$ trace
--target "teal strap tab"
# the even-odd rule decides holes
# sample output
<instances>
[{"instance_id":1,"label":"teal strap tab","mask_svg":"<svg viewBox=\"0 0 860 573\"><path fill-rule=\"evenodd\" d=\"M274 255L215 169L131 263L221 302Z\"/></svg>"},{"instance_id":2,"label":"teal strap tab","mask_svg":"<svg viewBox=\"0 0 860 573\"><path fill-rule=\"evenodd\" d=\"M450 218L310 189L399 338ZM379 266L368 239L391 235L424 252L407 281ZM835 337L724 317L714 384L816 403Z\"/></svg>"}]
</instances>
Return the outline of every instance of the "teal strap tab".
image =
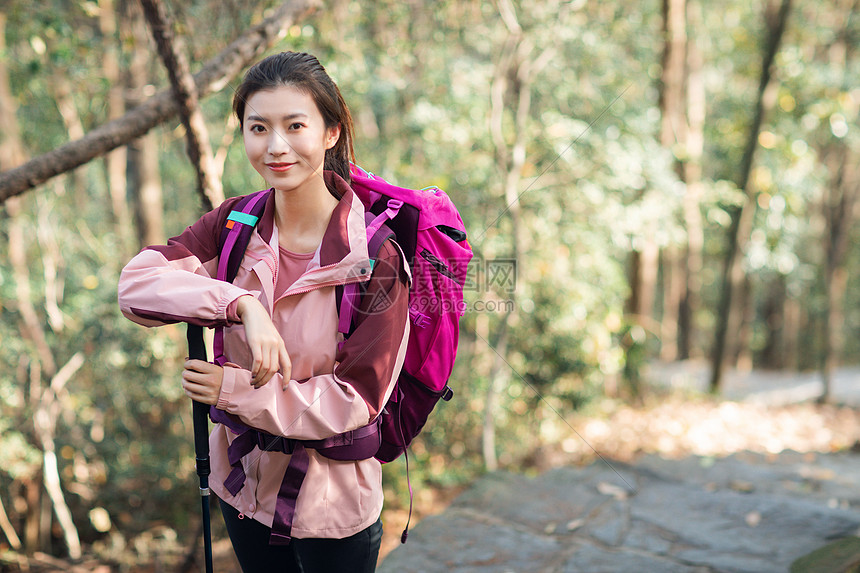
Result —
<instances>
[{"instance_id":1,"label":"teal strap tab","mask_svg":"<svg viewBox=\"0 0 860 573\"><path fill-rule=\"evenodd\" d=\"M372 272L376 262L376 259L369 259L370 263L370 267L371 271Z\"/></svg>"},{"instance_id":2,"label":"teal strap tab","mask_svg":"<svg viewBox=\"0 0 860 573\"><path fill-rule=\"evenodd\" d=\"M237 211L231 211L227 218L227 219L247 225L252 226L256 226L259 217L250 214Z\"/></svg>"}]
</instances>

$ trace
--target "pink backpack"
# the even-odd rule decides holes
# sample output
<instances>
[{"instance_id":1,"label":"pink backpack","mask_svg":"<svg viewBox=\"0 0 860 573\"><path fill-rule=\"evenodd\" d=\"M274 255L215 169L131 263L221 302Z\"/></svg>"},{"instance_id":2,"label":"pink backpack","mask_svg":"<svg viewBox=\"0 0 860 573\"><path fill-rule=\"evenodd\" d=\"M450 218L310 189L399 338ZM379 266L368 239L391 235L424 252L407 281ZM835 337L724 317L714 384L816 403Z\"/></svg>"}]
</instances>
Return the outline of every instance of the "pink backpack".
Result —
<instances>
[{"instance_id":1,"label":"pink backpack","mask_svg":"<svg viewBox=\"0 0 860 573\"><path fill-rule=\"evenodd\" d=\"M246 426L234 416L212 407L209 414L214 422L223 423L238 435L228 452L233 469L224 484L234 496L243 486L245 477L240 460L255 448L288 453L292 456L281 490L293 493L279 496L271 543L288 543L296 497L307 469L307 456L303 448L311 448L330 459L355 460L373 457L384 463L397 459L420 432L438 401L451 399L454 393L447 384L453 368L459 337L459 321L465 310L463 292L468 264L472 257L462 219L448 196L437 187L415 190L395 186L353 165L351 172L353 189L366 208L368 253L373 261L386 240L394 236L412 270L409 306L411 326L404 364L393 392L381 415L371 425L323 440L303 441L271 436ZM222 229L217 279L228 281L234 279L250 237L261 215L270 191L266 190L243 197L228 216ZM339 331L347 338L351 333L353 316L361 295L361 285L354 283L338 288ZM216 328L214 344L215 362L223 365L223 328ZM405 543L408 532L408 522L400 540ZM412 505L412 492L410 484L410 520Z\"/></svg>"},{"instance_id":2,"label":"pink backpack","mask_svg":"<svg viewBox=\"0 0 860 573\"><path fill-rule=\"evenodd\" d=\"M447 383L453 369L459 337L459 321L464 312L463 288L472 252L467 242L464 224L452 201L442 190L435 187L419 190L414 190L395 186L353 165L352 172L352 187L364 204L370 218L367 229L369 251L374 258L386 236L383 224L392 231L413 271L409 302L411 325L405 361L395 389L382 416L382 445L374 457L383 462L389 462L400 456L419 433L439 399L449 401L454 394ZM348 336L358 285L345 286L340 306L340 331Z\"/></svg>"}]
</instances>

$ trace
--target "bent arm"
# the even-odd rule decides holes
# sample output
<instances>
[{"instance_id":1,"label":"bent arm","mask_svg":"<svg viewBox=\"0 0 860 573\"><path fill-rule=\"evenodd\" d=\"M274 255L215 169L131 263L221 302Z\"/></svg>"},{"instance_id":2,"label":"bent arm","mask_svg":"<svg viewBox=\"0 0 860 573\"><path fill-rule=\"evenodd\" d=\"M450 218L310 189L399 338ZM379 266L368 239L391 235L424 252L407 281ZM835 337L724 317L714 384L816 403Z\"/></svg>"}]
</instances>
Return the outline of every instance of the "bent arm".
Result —
<instances>
[{"instance_id":1,"label":"bent arm","mask_svg":"<svg viewBox=\"0 0 860 573\"><path fill-rule=\"evenodd\" d=\"M282 390L283 378L278 374L265 386L255 389L250 384L250 371L238 368L226 367L217 407L239 417L245 424L271 434L298 439L321 439L366 425L378 416L392 391L404 360L409 331L408 312L408 280L402 258L394 245L386 243L382 248L366 291L355 314L356 327L336 355L336 365L332 373L312 377L306 380L293 380Z\"/></svg>"},{"instance_id":2,"label":"bent arm","mask_svg":"<svg viewBox=\"0 0 860 573\"><path fill-rule=\"evenodd\" d=\"M170 323L187 322L203 326L230 325L227 310L230 303L245 294L251 294L246 290L214 278L207 268L213 268L217 256L220 227L232 202L225 202L220 208L208 213L178 236L171 239L164 245L146 247L123 268L118 285L118 299L121 311L128 319L145 326L156 326Z\"/></svg>"}]
</instances>

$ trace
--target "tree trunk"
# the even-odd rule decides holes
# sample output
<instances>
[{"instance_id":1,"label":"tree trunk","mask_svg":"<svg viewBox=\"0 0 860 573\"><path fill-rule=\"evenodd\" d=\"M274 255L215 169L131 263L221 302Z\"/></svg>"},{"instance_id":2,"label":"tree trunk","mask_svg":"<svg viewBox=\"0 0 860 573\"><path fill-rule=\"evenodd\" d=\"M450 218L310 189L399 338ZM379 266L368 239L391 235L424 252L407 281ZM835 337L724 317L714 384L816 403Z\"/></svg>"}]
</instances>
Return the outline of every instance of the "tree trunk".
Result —
<instances>
[{"instance_id":1,"label":"tree trunk","mask_svg":"<svg viewBox=\"0 0 860 573\"><path fill-rule=\"evenodd\" d=\"M59 174L64 173L135 139L176 115L179 109L169 89L157 94L123 116L92 130L84 137L39 156L16 168L0 173L0 203L24 192ZM316 8L319 0L295 0L285 4L270 17L241 36L204 65L194 77L200 97L204 96L221 89L247 65L253 61L273 43L279 39L284 31Z\"/></svg>"},{"instance_id":2,"label":"tree trunk","mask_svg":"<svg viewBox=\"0 0 860 573\"><path fill-rule=\"evenodd\" d=\"M3 504L2 498L0 498L0 531L2 531L12 549L17 552L21 550L22 546L21 542L10 520Z\"/></svg>"},{"instance_id":3,"label":"tree trunk","mask_svg":"<svg viewBox=\"0 0 860 573\"><path fill-rule=\"evenodd\" d=\"M755 109L736 183L737 187L746 194L744 205L731 214L732 221L730 225L728 251L725 259L720 300L717 310L717 325L711 357L710 391L715 393L720 389L727 355L727 340L730 333L739 332L742 311L734 294L740 289L744 279L743 254L752 229L756 203L756 193L749 188L749 180L759 136L766 112L773 104L776 94L776 86L772 79L772 66L783 36L792 0L783 0L777 13L773 3L768 4L765 17L768 34L765 45L759 86Z\"/></svg>"},{"instance_id":4,"label":"tree trunk","mask_svg":"<svg viewBox=\"0 0 860 573\"><path fill-rule=\"evenodd\" d=\"M846 265L851 230L854 222L856 206L860 197L860 170L857 166L859 157L842 138L831 142L823 155L831 176L824 207L827 229L825 259L826 314L824 320L824 343L821 370L823 389L819 402L827 402L830 397L834 373L840 362L844 346L845 304L848 276ZM831 68L843 76L842 84L847 86L849 66L856 46L850 39L849 23L860 2L856 0L847 2L843 9L846 13L843 27L829 51Z\"/></svg>"},{"instance_id":5,"label":"tree trunk","mask_svg":"<svg viewBox=\"0 0 860 573\"><path fill-rule=\"evenodd\" d=\"M74 89L66 75L64 70L54 68L51 72L53 77L49 84L49 88L54 98L70 140L80 139L85 133L83 124L74 101L73 93ZM86 175L83 169L74 169L68 175L68 185L71 189L76 202L82 204L89 200L88 191L86 187Z\"/></svg>"},{"instance_id":6,"label":"tree trunk","mask_svg":"<svg viewBox=\"0 0 860 573\"><path fill-rule=\"evenodd\" d=\"M40 246L44 280L44 308L51 328L55 333L59 333L65 328L65 319L60 307L64 291L61 273L64 266L64 260L57 240L55 224L50 218L51 210L51 204L43 197L39 197L37 201L38 214L36 234ZM63 178L55 179L55 194L59 195L62 190Z\"/></svg>"},{"instance_id":7,"label":"tree trunk","mask_svg":"<svg viewBox=\"0 0 860 573\"><path fill-rule=\"evenodd\" d=\"M826 311L824 322L822 369L823 391L819 401L827 401L830 396L833 375L840 361L844 343L843 331L845 322L844 301L847 288L848 274L846 263L851 229L853 225L854 214L860 191L860 171L857 167L858 157L849 151L845 145L841 145L837 155L841 165L831 170L833 180L829 187L829 203L826 207L827 235L825 263Z\"/></svg>"},{"instance_id":8,"label":"tree trunk","mask_svg":"<svg viewBox=\"0 0 860 573\"><path fill-rule=\"evenodd\" d=\"M521 205L519 200L522 169L526 159L526 124L531 104L531 83L534 71L540 66L530 59L532 46L523 36L523 32L517 20L515 8L510 0L501 0L498 5L501 17L508 31L508 35L497 66L491 88L491 128L499 171L505 174L504 197L506 208L500 217L507 214L511 223L511 251L520 275L524 274L523 266L524 241L521 235ZM495 355L488 378L489 382L484 415L484 458L486 470L493 471L498 467L495 448L495 424L497 397L510 377L510 367L507 361L508 339L511 323L515 321L517 307L515 303L502 319L499 335L492 345ZM509 149L503 132L504 110L512 107L514 111L514 140ZM505 93L511 93L514 101L505 106ZM507 294L513 300L515 291ZM515 82L513 86L509 85L510 77Z\"/></svg>"},{"instance_id":9,"label":"tree trunk","mask_svg":"<svg viewBox=\"0 0 860 573\"><path fill-rule=\"evenodd\" d=\"M67 383L84 363L84 356L79 351L55 375L46 389L42 391L38 406L34 415L34 426L43 454L43 474L44 484L65 540L71 559L79 559L82 553L79 537L62 490L55 448L56 423L62 411L62 406L58 398Z\"/></svg>"},{"instance_id":10,"label":"tree trunk","mask_svg":"<svg viewBox=\"0 0 860 573\"><path fill-rule=\"evenodd\" d=\"M179 41L175 37L172 24L166 9L160 0L140 0L160 56L167 70L175 98L179 105L180 117L186 132L187 153L197 175L198 189L205 211L209 211L224 201L224 192L213 162L213 155L205 121L198 104L198 91L189 69L188 63Z\"/></svg>"},{"instance_id":11,"label":"tree trunk","mask_svg":"<svg viewBox=\"0 0 860 573\"><path fill-rule=\"evenodd\" d=\"M790 288L787 288L787 292L784 303L783 315L784 319L782 351L784 356L783 367L792 370L799 370L801 366L800 359L800 338L803 325L801 304L797 297L793 295Z\"/></svg>"},{"instance_id":12,"label":"tree trunk","mask_svg":"<svg viewBox=\"0 0 860 573\"><path fill-rule=\"evenodd\" d=\"M163 193L160 179L159 156L160 151L156 132L148 132L128 145L128 180L134 203L134 211L139 247L163 243L166 239L163 227ZM139 5L135 2L129 4L127 18L123 21L126 36L134 47L129 70L129 94L131 107L139 106L144 99L144 91L149 83L150 75L149 71L151 43Z\"/></svg>"},{"instance_id":13,"label":"tree trunk","mask_svg":"<svg viewBox=\"0 0 860 573\"><path fill-rule=\"evenodd\" d=\"M687 48L686 19L686 0L662 0L663 28L663 41L662 69L659 100L661 113L660 144L674 152L686 144L687 122L685 115L686 52ZM664 282L663 312L660 333L660 358L665 361L674 361L678 355L679 314L683 295L680 287L684 282L679 258L673 246L664 251L662 261ZM639 256L639 268L646 272L635 275L636 286L631 286L631 291L638 291L636 298L630 305L635 318L641 325L643 317L653 314L653 297L645 281L649 275L645 257ZM654 232L647 232L646 237L653 237ZM682 170L679 164L677 168L680 176Z\"/></svg>"},{"instance_id":14,"label":"tree trunk","mask_svg":"<svg viewBox=\"0 0 860 573\"><path fill-rule=\"evenodd\" d=\"M697 42L698 34L687 40L687 59L686 72L687 100L686 160L682 165L682 179L686 184L686 191L683 201L683 208L687 239L685 262L682 266L684 274L684 290L679 311L678 330L678 358L684 360L690 358L694 346L695 330L694 316L701 306L701 274L703 266L704 228L701 208L704 192L702 181L702 159L704 148L704 128L706 112L706 97L703 70L703 58ZM687 11L689 26L696 32L703 30L701 6L697 0L688 0Z\"/></svg>"},{"instance_id":15,"label":"tree trunk","mask_svg":"<svg viewBox=\"0 0 860 573\"><path fill-rule=\"evenodd\" d=\"M761 354L761 366L767 369L777 370L785 367L784 361L785 321L784 313L786 306L786 279L781 275L773 280L766 290L767 294L765 300L763 313L767 332L767 339Z\"/></svg>"},{"instance_id":16,"label":"tree trunk","mask_svg":"<svg viewBox=\"0 0 860 573\"><path fill-rule=\"evenodd\" d=\"M686 23L686 0L663 0L662 6L663 18L664 50L663 49L660 99L661 119L660 140L662 145L671 148L676 145L682 146L686 144L685 94L685 70L687 46Z\"/></svg>"},{"instance_id":17,"label":"tree trunk","mask_svg":"<svg viewBox=\"0 0 860 573\"><path fill-rule=\"evenodd\" d=\"M125 85L120 72L118 53L119 40L117 35L119 18L113 0L100 0L99 5L99 25L103 43L102 70L105 79L110 86L107 100L108 120L112 121L122 116L125 111ZM131 246L131 217L127 199L127 187L126 174L127 152L126 147L120 147L107 153L105 157L106 180L110 198L115 232L122 249L122 256L116 260L127 260Z\"/></svg>"},{"instance_id":18,"label":"tree trunk","mask_svg":"<svg viewBox=\"0 0 860 573\"><path fill-rule=\"evenodd\" d=\"M751 372L753 363L752 350L752 343L753 327L755 319L755 309L753 284L749 276L745 276L744 279L738 305L741 310L741 319L740 326L733 350L733 362L736 369L741 372Z\"/></svg>"},{"instance_id":19,"label":"tree trunk","mask_svg":"<svg viewBox=\"0 0 860 573\"><path fill-rule=\"evenodd\" d=\"M662 264L663 274L663 314L660 329L660 359L665 362L670 362L678 359L678 328L680 321L680 310L683 304L683 299L686 276L681 255L676 247L668 247L663 250Z\"/></svg>"}]
</instances>

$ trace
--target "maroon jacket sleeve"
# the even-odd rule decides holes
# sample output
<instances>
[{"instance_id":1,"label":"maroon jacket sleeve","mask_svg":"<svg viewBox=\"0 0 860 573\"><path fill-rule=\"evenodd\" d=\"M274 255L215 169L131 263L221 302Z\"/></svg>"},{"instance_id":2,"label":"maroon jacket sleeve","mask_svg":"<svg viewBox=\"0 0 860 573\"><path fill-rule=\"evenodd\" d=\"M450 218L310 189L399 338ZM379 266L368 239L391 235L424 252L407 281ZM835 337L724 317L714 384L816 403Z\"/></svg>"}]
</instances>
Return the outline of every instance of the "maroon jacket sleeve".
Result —
<instances>
[{"instance_id":1,"label":"maroon jacket sleeve","mask_svg":"<svg viewBox=\"0 0 860 573\"><path fill-rule=\"evenodd\" d=\"M118 298L123 314L134 321L147 326L178 322L186 322L208 326L228 324L227 308L229 304L248 291L214 279L214 269L222 225L238 197L224 202L220 207L206 214L177 237L171 238L166 245L147 246L127 264L121 273L118 289Z\"/></svg>"},{"instance_id":2,"label":"maroon jacket sleeve","mask_svg":"<svg viewBox=\"0 0 860 573\"><path fill-rule=\"evenodd\" d=\"M390 241L386 241L381 247L374 267L373 276L354 314L354 329L338 353L336 359L339 364L335 370L335 376L350 383L368 404L372 417L378 415L385 403L388 388L399 372L394 372L398 365L395 358L406 343L404 325L408 319L408 298L409 294L408 277L398 248Z\"/></svg>"}]
</instances>

